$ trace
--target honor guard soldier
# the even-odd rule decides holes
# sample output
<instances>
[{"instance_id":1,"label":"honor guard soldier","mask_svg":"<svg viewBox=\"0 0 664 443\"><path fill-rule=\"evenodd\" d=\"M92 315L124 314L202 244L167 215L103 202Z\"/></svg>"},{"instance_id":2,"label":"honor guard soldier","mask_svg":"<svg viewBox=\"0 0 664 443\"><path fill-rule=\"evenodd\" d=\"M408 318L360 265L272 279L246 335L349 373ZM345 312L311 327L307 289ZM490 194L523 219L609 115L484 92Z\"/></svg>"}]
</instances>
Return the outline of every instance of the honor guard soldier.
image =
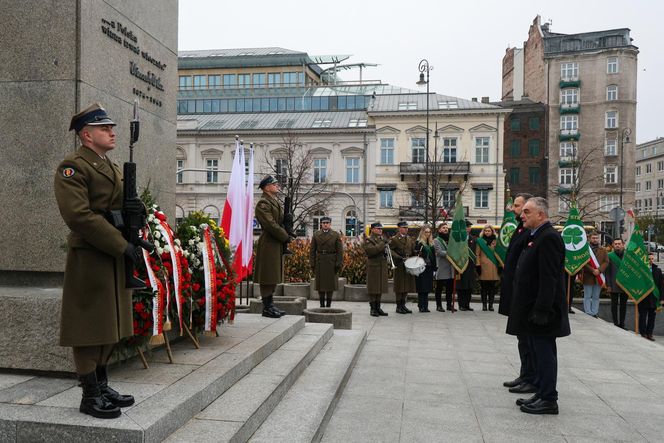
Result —
<instances>
[{"instance_id":1,"label":"honor guard soldier","mask_svg":"<svg viewBox=\"0 0 664 443\"><path fill-rule=\"evenodd\" d=\"M415 241L408 236L408 223L403 221L397 224L398 229L398 233L390 240L389 245L396 268L394 270L394 289L397 305L396 312L402 314L409 314L413 312L406 307L407 294L416 290L414 276L406 272L405 265L405 260L410 257L416 255L415 248Z\"/></svg>"},{"instance_id":2,"label":"honor guard soldier","mask_svg":"<svg viewBox=\"0 0 664 443\"><path fill-rule=\"evenodd\" d=\"M383 225L379 222L371 224L371 235L364 240L363 248L368 257L366 266L367 286L367 291L370 301L371 310L370 315L375 317L380 316L388 316L380 307L382 293L387 293L388 287L388 267L387 256L389 249L386 241L382 236Z\"/></svg>"},{"instance_id":3,"label":"honor guard soldier","mask_svg":"<svg viewBox=\"0 0 664 443\"><path fill-rule=\"evenodd\" d=\"M99 104L95 103L73 117L69 129L76 132L81 145L76 151L66 156L57 169L54 179L54 191L61 216L71 231L67 240L67 256L63 289L60 334L60 346L73 347L73 356L77 375L83 392L79 411L98 418L118 418L121 414L121 407L131 406L135 399L129 395L121 395L108 386L106 366L116 344L123 338L133 335L132 291L125 289L124 260L142 257L141 249L126 241L122 234L105 216L108 211L122 209L123 193L122 174L118 166L106 154L115 148L115 124ZM134 204L143 207L140 200Z\"/></svg>"},{"instance_id":4,"label":"honor guard soldier","mask_svg":"<svg viewBox=\"0 0 664 443\"><path fill-rule=\"evenodd\" d=\"M331 307L332 295L338 286L338 275L341 269L343 261L343 246L341 240L340 234L331 229L331 218L326 216L320 219L321 229L314 233L312 239L310 253L310 258L311 266L314 272L315 280L315 289L319 292L320 307Z\"/></svg>"},{"instance_id":5,"label":"honor guard soldier","mask_svg":"<svg viewBox=\"0 0 664 443\"><path fill-rule=\"evenodd\" d=\"M283 224L284 215L283 210L276 198L279 191L279 183L274 177L268 175L260 182L259 187L263 193L255 208L255 216L261 226L262 231L256 245L256 262L254 274L254 281L259 284L263 307L262 315L265 317L278 318L286 313L273 306L273 296L277 284L283 282L283 269L284 261L283 257L284 247L291 239Z\"/></svg>"}]
</instances>

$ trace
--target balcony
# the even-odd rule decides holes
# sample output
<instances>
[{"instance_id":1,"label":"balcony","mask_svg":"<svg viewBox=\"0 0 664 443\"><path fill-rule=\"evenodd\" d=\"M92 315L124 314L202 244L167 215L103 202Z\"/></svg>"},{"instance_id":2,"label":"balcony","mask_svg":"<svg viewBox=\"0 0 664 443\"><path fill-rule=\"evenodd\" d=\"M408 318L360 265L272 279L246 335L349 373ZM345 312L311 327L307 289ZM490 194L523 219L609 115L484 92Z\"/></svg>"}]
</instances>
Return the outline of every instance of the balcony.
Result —
<instances>
[{"instance_id":1,"label":"balcony","mask_svg":"<svg viewBox=\"0 0 664 443\"><path fill-rule=\"evenodd\" d=\"M437 173L439 175L464 175L470 173L470 162L429 162L429 174ZM426 170L425 163L401 162L400 165L400 175L415 175L426 174Z\"/></svg>"},{"instance_id":2,"label":"balcony","mask_svg":"<svg viewBox=\"0 0 664 443\"><path fill-rule=\"evenodd\" d=\"M580 139L580 135L578 131L578 129L561 129L560 132L559 140L562 141L577 141Z\"/></svg>"},{"instance_id":3,"label":"balcony","mask_svg":"<svg viewBox=\"0 0 664 443\"><path fill-rule=\"evenodd\" d=\"M557 190L558 194L560 195L571 194L573 189L573 186L571 185L560 184Z\"/></svg>"},{"instance_id":4,"label":"balcony","mask_svg":"<svg viewBox=\"0 0 664 443\"><path fill-rule=\"evenodd\" d=\"M575 160L570 157L566 158L561 158L558 163L558 166L563 168L578 167L580 162L577 160Z\"/></svg>"},{"instance_id":5,"label":"balcony","mask_svg":"<svg viewBox=\"0 0 664 443\"><path fill-rule=\"evenodd\" d=\"M560 114L578 114L580 110L580 106L579 103L564 103L560 105Z\"/></svg>"},{"instance_id":6,"label":"balcony","mask_svg":"<svg viewBox=\"0 0 664 443\"><path fill-rule=\"evenodd\" d=\"M399 206L399 217L409 219L415 220L419 220L424 218L424 212L425 210L423 205L418 205L414 206Z\"/></svg>"},{"instance_id":7,"label":"balcony","mask_svg":"<svg viewBox=\"0 0 664 443\"><path fill-rule=\"evenodd\" d=\"M578 77L571 77L567 78L562 78L559 84L560 89L567 88L576 87L580 87L581 83Z\"/></svg>"}]
</instances>

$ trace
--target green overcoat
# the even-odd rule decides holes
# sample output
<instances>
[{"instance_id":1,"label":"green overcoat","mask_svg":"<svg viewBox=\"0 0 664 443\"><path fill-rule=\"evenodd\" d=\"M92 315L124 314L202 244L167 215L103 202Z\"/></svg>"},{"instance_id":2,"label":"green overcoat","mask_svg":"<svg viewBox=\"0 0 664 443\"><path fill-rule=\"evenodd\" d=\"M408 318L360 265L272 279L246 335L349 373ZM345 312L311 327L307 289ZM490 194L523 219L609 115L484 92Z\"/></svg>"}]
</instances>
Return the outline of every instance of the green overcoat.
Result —
<instances>
[{"instance_id":1,"label":"green overcoat","mask_svg":"<svg viewBox=\"0 0 664 443\"><path fill-rule=\"evenodd\" d=\"M411 293L416 291L415 282L415 277L411 274L407 273L405 269L405 259L416 255L415 250L415 241L407 235L402 237L399 233L391 238L389 245L391 249L394 263L396 267L394 270L394 294Z\"/></svg>"},{"instance_id":2,"label":"green overcoat","mask_svg":"<svg viewBox=\"0 0 664 443\"><path fill-rule=\"evenodd\" d=\"M289 238L288 234L282 226L283 220L283 211L278 201L264 192L261 198L256 205L255 212L256 218L260 224L262 231L256 245L256 261L254 271L254 282L263 285L277 284L283 282L283 244L287 242Z\"/></svg>"},{"instance_id":3,"label":"green overcoat","mask_svg":"<svg viewBox=\"0 0 664 443\"><path fill-rule=\"evenodd\" d=\"M55 196L62 217L71 231L67 243L67 253L61 314L60 341L61 346L88 346L117 343L121 338L133 335L132 299L130 290L125 290L124 265L124 253L127 243L120 232L107 221L103 214L110 209L121 209L123 196L122 175L117 165L100 157L89 148L80 147L76 152L67 156L58 166L54 179Z\"/></svg>"},{"instance_id":4,"label":"green overcoat","mask_svg":"<svg viewBox=\"0 0 664 443\"><path fill-rule=\"evenodd\" d=\"M315 290L322 292L332 292L338 289L338 274L341 269L343 261L343 247L339 233L330 229L327 232L322 230L316 231L312 238L310 254L310 262L314 271L315 281Z\"/></svg>"},{"instance_id":5,"label":"green overcoat","mask_svg":"<svg viewBox=\"0 0 664 443\"><path fill-rule=\"evenodd\" d=\"M372 234L364 241L363 248L368 257L366 267L367 291L368 295L388 293L388 274L387 261L384 254L386 243L380 236Z\"/></svg>"}]
</instances>

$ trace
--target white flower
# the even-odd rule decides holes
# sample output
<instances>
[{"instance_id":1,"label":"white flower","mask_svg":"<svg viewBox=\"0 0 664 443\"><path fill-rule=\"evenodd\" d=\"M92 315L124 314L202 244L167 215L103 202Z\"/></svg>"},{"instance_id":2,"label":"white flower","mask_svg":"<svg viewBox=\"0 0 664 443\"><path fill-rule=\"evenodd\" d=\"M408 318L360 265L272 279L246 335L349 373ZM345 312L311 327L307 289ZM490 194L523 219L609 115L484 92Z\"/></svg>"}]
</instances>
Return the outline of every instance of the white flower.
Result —
<instances>
[{"instance_id":1,"label":"white flower","mask_svg":"<svg viewBox=\"0 0 664 443\"><path fill-rule=\"evenodd\" d=\"M153 214L149 214L147 218L148 222L152 222L156 219L155 218Z\"/></svg>"},{"instance_id":2,"label":"white flower","mask_svg":"<svg viewBox=\"0 0 664 443\"><path fill-rule=\"evenodd\" d=\"M155 248L159 248L161 246L159 241L155 240L154 242Z\"/></svg>"},{"instance_id":3,"label":"white flower","mask_svg":"<svg viewBox=\"0 0 664 443\"><path fill-rule=\"evenodd\" d=\"M153 209L157 209L159 207L155 204L153 204L152 207Z\"/></svg>"},{"instance_id":4,"label":"white flower","mask_svg":"<svg viewBox=\"0 0 664 443\"><path fill-rule=\"evenodd\" d=\"M157 239L161 238L162 235L161 235L160 231L156 231L154 234L154 237Z\"/></svg>"},{"instance_id":5,"label":"white flower","mask_svg":"<svg viewBox=\"0 0 664 443\"><path fill-rule=\"evenodd\" d=\"M178 247L179 245L180 247L181 243L179 239L175 239L174 242Z\"/></svg>"},{"instance_id":6,"label":"white flower","mask_svg":"<svg viewBox=\"0 0 664 443\"><path fill-rule=\"evenodd\" d=\"M200 242L200 240L201 240L199 236L195 236L197 237L194 237L195 242Z\"/></svg>"},{"instance_id":7,"label":"white flower","mask_svg":"<svg viewBox=\"0 0 664 443\"><path fill-rule=\"evenodd\" d=\"M203 250L205 245L203 244L205 243L201 242L199 243L198 243L197 247L199 251L202 251Z\"/></svg>"},{"instance_id":8,"label":"white flower","mask_svg":"<svg viewBox=\"0 0 664 443\"><path fill-rule=\"evenodd\" d=\"M189 274L193 274L193 270L190 268L188 268L188 272Z\"/></svg>"},{"instance_id":9,"label":"white flower","mask_svg":"<svg viewBox=\"0 0 664 443\"><path fill-rule=\"evenodd\" d=\"M165 247L164 245L163 252L170 253L170 248L167 244Z\"/></svg>"},{"instance_id":10,"label":"white flower","mask_svg":"<svg viewBox=\"0 0 664 443\"><path fill-rule=\"evenodd\" d=\"M197 228L194 226L190 226L190 228L193 232L197 232Z\"/></svg>"},{"instance_id":11,"label":"white flower","mask_svg":"<svg viewBox=\"0 0 664 443\"><path fill-rule=\"evenodd\" d=\"M190 239L188 242L189 247L190 246L194 246L195 245L195 241L194 239Z\"/></svg>"},{"instance_id":12,"label":"white flower","mask_svg":"<svg viewBox=\"0 0 664 443\"><path fill-rule=\"evenodd\" d=\"M162 249L162 248L158 246L156 249L156 250L158 254L158 255L162 255L164 251L164 249Z\"/></svg>"}]
</instances>

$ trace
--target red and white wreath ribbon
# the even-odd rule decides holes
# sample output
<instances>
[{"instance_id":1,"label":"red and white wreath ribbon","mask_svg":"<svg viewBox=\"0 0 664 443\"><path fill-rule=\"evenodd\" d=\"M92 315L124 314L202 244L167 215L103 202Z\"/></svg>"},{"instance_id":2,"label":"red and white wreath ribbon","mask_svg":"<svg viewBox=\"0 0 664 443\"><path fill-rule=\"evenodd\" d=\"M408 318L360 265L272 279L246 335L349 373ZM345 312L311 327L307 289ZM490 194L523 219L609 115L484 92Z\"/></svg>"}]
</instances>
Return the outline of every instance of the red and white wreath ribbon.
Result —
<instances>
[{"instance_id":1,"label":"red and white wreath ribbon","mask_svg":"<svg viewBox=\"0 0 664 443\"><path fill-rule=\"evenodd\" d=\"M204 272L205 290L205 332L216 332L216 321L217 307L216 298L217 289L216 284L217 276L215 258L215 254L213 249L214 239L212 238L209 226L203 225L203 245L202 252Z\"/></svg>"},{"instance_id":2,"label":"red and white wreath ribbon","mask_svg":"<svg viewBox=\"0 0 664 443\"><path fill-rule=\"evenodd\" d=\"M162 316L164 297L164 288L162 283L156 276L150 264L149 253L144 249L142 249L145 264L150 285L155 294L154 297L152 313L153 321L153 326L152 335L154 336L162 334L163 330L163 320Z\"/></svg>"},{"instance_id":3,"label":"red and white wreath ribbon","mask_svg":"<svg viewBox=\"0 0 664 443\"><path fill-rule=\"evenodd\" d=\"M181 294L182 278L181 266L179 258L175 248L173 233L169 225L165 221L159 220L157 228L161 233L168 246L172 264L174 289L176 304L179 320L180 331L183 331L183 311Z\"/></svg>"}]
</instances>

